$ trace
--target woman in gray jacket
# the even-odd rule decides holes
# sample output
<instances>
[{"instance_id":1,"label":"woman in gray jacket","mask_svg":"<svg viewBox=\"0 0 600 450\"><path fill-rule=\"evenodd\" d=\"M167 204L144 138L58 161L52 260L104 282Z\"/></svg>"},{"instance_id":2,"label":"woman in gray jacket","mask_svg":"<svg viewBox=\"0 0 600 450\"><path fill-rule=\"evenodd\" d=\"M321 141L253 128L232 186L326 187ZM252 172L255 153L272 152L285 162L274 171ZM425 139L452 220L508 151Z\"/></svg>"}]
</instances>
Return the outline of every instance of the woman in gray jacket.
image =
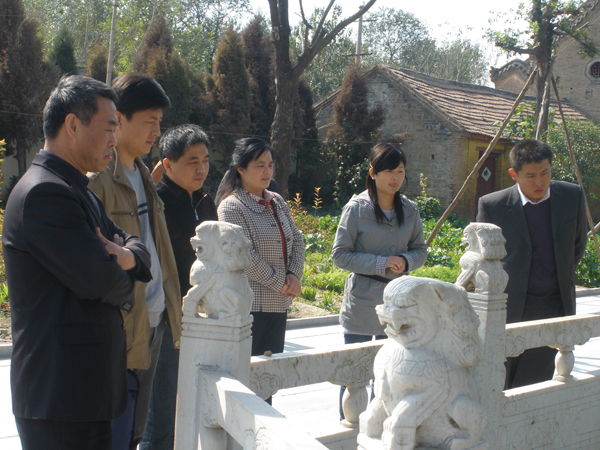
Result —
<instances>
[{"instance_id":1,"label":"woman in gray jacket","mask_svg":"<svg viewBox=\"0 0 600 450\"><path fill-rule=\"evenodd\" d=\"M348 344L384 338L384 327L380 324L374 306L383 303L383 292L388 282L422 266L427 256L427 248L423 236L423 228L417 206L399 192L405 178L406 158L402 152L390 144L377 144L370 152L370 169L366 184L367 190L353 197L344 207L333 246L332 259L337 266L351 272L345 283L343 302L339 318L344 331L344 341ZM340 403L340 416L344 418Z\"/></svg>"}]
</instances>

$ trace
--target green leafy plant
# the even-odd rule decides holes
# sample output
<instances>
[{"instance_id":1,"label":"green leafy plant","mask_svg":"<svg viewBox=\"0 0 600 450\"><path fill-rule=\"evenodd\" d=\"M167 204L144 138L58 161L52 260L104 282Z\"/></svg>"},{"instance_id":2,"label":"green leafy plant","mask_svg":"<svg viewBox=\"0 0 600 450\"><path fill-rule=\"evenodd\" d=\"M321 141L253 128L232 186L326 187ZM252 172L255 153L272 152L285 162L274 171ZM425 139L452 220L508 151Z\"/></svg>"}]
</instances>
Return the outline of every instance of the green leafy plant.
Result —
<instances>
[{"instance_id":1,"label":"green leafy plant","mask_svg":"<svg viewBox=\"0 0 600 450\"><path fill-rule=\"evenodd\" d=\"M315 302L317 293L317 291L314 287L310 287L306 286L301 289L301 297L311 302Z\"/></svg>"},{"instance_id":2,"label":"green leafy plant","mask_svg":"<svg viewBox=\"0 0 600 450\"><path fill-rule=\"evenodd\" d=\"M333 293L329 291L324 291L323 294L322 301L321 299L321 304L323 308L329 310L334 307L335 302L334 299Z\"/></svg>"},{"instance_id":3,"label":"green leafy plant","mask_svg":"<svg viewBox=\"0 0 600 450\"><path fill-rule=\"evenodd\" d=\"M455 283L457 278L460 273L460 267L444 267L438 265L434 266L428 266L422 267L410 273L412 276L432 278L451 283Z\"/></svg>"},{"instance_id":4,"label":"green leafy plant","mask_svg":"<svg viewBox=\"0 0 600 450\"><path fill-rule=\"evenodd\" d=\"M429 196L427 189L428 184L428 180L422 172L420 175L420 185L422 189L421 196L416 197L415 201L418 207L421 218L423 220L437 219L440 215L441 210L441 206L440 202L437 198Z\"/></svg>"},{"instance_id":5,"label":"green leafy plant","mask_svg":"<svg viewBox=\"0 0 600 450\"><path fill-rule=\"evenodd\" d=\"M577 278L577 284L586 287L600 287L600 265L593 241L590 238L587 243L586 250L583 257L576 270Z\"/></svg>"}]
</instances>

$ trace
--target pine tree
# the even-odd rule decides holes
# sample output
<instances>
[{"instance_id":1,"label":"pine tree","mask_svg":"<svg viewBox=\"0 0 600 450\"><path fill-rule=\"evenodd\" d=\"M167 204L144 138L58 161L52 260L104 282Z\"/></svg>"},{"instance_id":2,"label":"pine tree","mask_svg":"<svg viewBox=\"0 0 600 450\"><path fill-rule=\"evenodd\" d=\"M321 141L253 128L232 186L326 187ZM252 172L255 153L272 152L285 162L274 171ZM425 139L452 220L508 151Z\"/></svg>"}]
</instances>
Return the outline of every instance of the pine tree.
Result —
<instances>
[{"instance_id":1,"label":"pine tree","mask_svg":"<svg viewBox=\"0 0 600 450\"><path fill-rule=\"evenodd\" d=\"M242 36L245 54L245 64L248 71L252 103L250 114L251 124L251 132L255 135L268 139L275 112L275 89L273 65L274 48L269 37L266 33L264 20L261 16L256 16L243 31Z\"/></svg>"},{"instance_id":2,"label":"pine tree","mask_svg":"<svg viewBox=\"0 0 600 450\"><path fill-rule=\"evenodd\" d=\"M106 82L107 67L108 61L108 49L103 44L96 44L92 49L88 57L88 65L86 69L86 76L90 77L102 82ZM113 81L116 77L116 73L113 69L112 76Z\"/></svg>"},{"instance_id":3,"label":"pine tree","mask_svg":"<svg viewBox=\"0 0 600 450\"><path fill-rule=\"evenodd\" d=\"M134 71L139 72L148 73L149 66L156 58L160 57L164 58L167 64L173 50L173 39L171 30L168 25L164 16L159 16L150 24L144 37L142 45L134 61Z\"/></svg>"},{"instance_id":4,"label":"pine tree","mask_svg":"<svg viewBox=\"0 0 600 450\"><path fill-rule=\"evenodd\" d=\"M248 73L244 63L244 51L241 38L237 32L230 26L217 46L212 75L207 76L206 83L207 92L206 99L212 119L210 129L214 143L213 147L216 154L220 157L219 162L227 166L234 146L234 141L248 135L251 129L250 122L251 97Z\"/></svg>"},{"instance_id":5,"label":"pine tree","mask_svg":"<svg viewBox=\"0 0 600 450\"><path fill-rule=\"evenodd\" d=\"M7 149L7 157L15 153L18 161L19 176L23 175L26 169L26 155L33 145L41 139L42 111L51 90L56 83L58 78L53 65L44 61L41 41L37 34L37 21L25 17L22 0L0 0L0 10L3 14L0 20L0 90L2 94L0 101L0 139L6 139Z\"/></svg>"},{"instance_id":6,"label":"pine tree","mask_svg":"<svg viewBox=\"0 0 600 450\"><path fill-rule=\"evenodd\" d=\"M380 104L370 110L368 104L368 90L365 80L361 76L360 69L353 65L348 71L333 107L334 111L334 127L329 130L328 137L332 149L338 158L338 169L335 187L335 194L337 202L341 205L345 204L353 194L363 189L368 170L368 156L370 149L375 143L379 130L385 121L383 109Z\"/></svg>"},{"instance_id":7,"label":"pine tree","mask_svg":"<svg viewBox=\"0 0 600 450\"><path fill-rule=\"evenodd\" d=\"M54 62L58 68L59 73L62 75L70 75L78 73L77 67L77 63L74 52L74 40L67 28L61 28L59 32L53 41L53 45L48 55L48 60Z\"/></svg>"},{"instance_id":8,"label":"pine tree","mask_svg":"<svg viewBox=\"0 0 600 450\"><path fill-rule=\"evenodd\" d=\"M166 127L189 123L192 110L192 103L189 70L185 62L173 47L173 40L172 33L164 17L161 16L151 23L148 29L134 66L136 71L148 73L162 86L171 102L171 107L163 119L163 126Z\"/></svg>"}]
</instances>

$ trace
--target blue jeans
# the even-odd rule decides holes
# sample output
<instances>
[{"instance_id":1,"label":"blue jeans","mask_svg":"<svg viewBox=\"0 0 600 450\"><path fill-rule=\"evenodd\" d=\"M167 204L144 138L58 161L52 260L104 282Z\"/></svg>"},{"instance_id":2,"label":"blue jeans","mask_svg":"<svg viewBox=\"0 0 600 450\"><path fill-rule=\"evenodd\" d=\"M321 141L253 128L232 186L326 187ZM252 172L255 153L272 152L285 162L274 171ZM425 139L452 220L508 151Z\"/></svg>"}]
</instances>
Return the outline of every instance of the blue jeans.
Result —
<instances>
[{"instance_id":1,"label":"blue jeans","mask_svg":"<svg viewBox=\"0 0 600 450\"><path fill-rule=\"evenodd\" d=\"M167 324L164 333L159 355L151 393L149 413L143 440L139 445L138 450L173 450L177 391L179 356L180 350L174 348L171 327Z\"/></svg>"},{"instance_id":2,"label":"blue jeans","mask_svg":"<svg viewBox=\"0 0 600 450\"><path fill-rule=\"evenodd\" d=\"M348 334L344 334L344 338L345 344L351 344L372 341L374 336L376 340L385 339L388 337L384 335L371 336L369 335ZM346 419L345 418L342 407L342 400L344 393L346 389L346 386L341 386L340 389L339 406L340 420ZM371 393L371 401L374 396L374 392L372 388Z\"/></svg>"}]
</instances>

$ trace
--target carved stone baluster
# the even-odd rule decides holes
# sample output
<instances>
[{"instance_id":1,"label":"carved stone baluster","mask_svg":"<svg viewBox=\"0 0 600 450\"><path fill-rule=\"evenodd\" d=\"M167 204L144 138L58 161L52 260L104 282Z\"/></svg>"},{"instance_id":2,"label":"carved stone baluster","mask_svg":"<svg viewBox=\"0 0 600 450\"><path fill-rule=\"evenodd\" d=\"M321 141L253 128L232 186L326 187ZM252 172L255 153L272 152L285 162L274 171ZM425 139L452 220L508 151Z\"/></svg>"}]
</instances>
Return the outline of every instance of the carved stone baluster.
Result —
<instances>
[{"instance_id":1,"label":"carved stone baluster","mask_svg":"<svg viewBox=\"0 0 600 450\"><path fill-rule=\"evenodd\" d=\"M349 428L358 428L359 424L359 416L366 409L368 402L368 395L364 385L349 385L346 389L342 398L342 407L345 418L342 422L342 426Z\"/></svg>"},{"instance_id":2,"label":"carved stone baluster","mask_svg":"<svg viewBox=\"0 0 600 450\"><path fill-rule=\"evenodd\" d=\"M197 259L192 267L190 277L192 287L183 300L183 329L181 341L175 433L175 450L224 450L239 447L220 426L217 419L223 414L219 399L209 395L207 387L199 380L198 369L205 368L227 372L247 386L250 381L251 323L250 311L254 296L244 271L251 264L250 243L239 226L222 222L207 221L196 227L196 236L191 239L192 245L196 251Z\"/></svg>"},{"instance_id":3,"label":"carved stone baluster","mask_svg":"<svg viewBox=\"0 0 600 450\"><path fill-rule=\"evenodd\" d=\"M575 360L573 350L574 352L574 346L563 346L565 347L560 347L555 359L556 371L556 375L554 376L554 380L564 382L574 379L571 373L573 369Z\"/></svg>"}]
</instances>

